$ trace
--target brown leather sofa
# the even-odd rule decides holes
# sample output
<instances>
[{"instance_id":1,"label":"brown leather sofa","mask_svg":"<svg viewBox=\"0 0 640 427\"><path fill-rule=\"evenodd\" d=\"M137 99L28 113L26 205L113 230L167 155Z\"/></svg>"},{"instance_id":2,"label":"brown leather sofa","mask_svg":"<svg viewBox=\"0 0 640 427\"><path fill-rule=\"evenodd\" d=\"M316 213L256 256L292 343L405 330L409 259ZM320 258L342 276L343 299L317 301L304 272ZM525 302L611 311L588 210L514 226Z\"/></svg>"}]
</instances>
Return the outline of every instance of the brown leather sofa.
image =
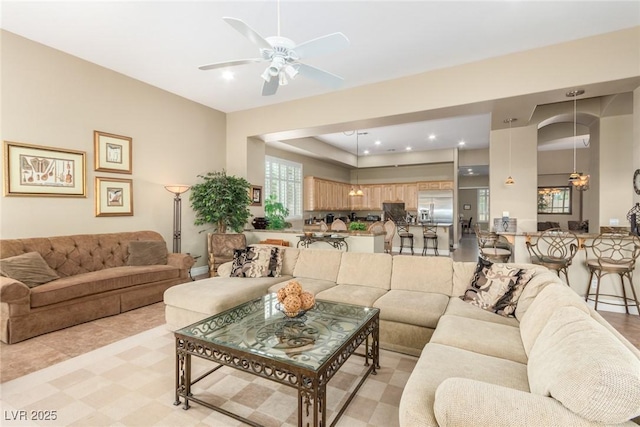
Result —
<instances>
[{"instance_id":1,"label":"brown leather sofa","mask_svg":"<svg viewBox=\"0 0 640 427\"><path fill-rule=\"evenodd\" d=\"M190 255L166 253L166 244L161 235L153 231L130 232L0 240L0 259L6 262L8 258L30 253L40 259L34 252L39 253L46 263L59 278L36 286L29 286L15 279L0 276L0 341L11 344L39 335L162 301L164 291L172 286L189 281L189 270L195 262ZM165 250L160 263L154 265L138 264L132 265L130 249L147 243Z\"/></svg>"}]
</instances>

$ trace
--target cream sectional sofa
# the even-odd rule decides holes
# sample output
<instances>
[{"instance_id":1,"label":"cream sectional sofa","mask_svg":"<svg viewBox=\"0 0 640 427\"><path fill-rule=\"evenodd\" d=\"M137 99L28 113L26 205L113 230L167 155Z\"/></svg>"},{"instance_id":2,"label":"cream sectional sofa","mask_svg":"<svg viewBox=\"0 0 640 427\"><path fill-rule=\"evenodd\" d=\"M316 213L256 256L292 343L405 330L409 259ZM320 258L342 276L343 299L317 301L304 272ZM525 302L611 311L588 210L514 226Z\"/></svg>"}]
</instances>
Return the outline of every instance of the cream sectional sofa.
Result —
<instances>
[{"instance_id":1,"label":"cream sectional sofa","mask_svg":"<svg viewBox=\"0 0 640 427\"><path fill-rule=\"evenodd\" d=\"M471 305L460 298L468 287L476 267L475 262L455 262L445 257L417 257L288 248L284 250L282 276L254 279L229 277L230 265L223 265L217 272L222 276L171 287L164 293L167 325L174 330L251 299L276 291L294 277L318 299L380 307L380 343L382 348L420 356L407 383L400 402L399 419L401 426L592 425L633 423L628 420L640 415L640 352L617 332L554 274L542 267L525 264L517 267L534 269L534 274L520 296L514 317L504 317Z\"/></svg>"}]
</instances>

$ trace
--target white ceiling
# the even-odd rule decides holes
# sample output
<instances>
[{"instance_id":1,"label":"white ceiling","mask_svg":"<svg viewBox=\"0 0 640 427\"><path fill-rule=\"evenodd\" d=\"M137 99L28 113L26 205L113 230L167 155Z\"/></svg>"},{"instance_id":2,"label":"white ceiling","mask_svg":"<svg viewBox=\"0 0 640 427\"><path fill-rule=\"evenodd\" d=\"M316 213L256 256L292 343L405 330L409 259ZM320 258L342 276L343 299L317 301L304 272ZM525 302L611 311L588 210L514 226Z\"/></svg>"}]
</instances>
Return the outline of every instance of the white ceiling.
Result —
<instances>
[{"instance_id":1,"label":"white ceiling","mask_svg":"<svg viewBox=\"0 0 640 427\"><path fill-rule=\"evenodd\" d=\"M2 1L2 28L224 112L243 110L326 93L331 91L312 80L301 77L280 88L275 96L261 97L263 63L232 67L235 79L228 82L221 78L222 70L200 71L197 67L203 64L258 56L257 48L220 18L227 16L241 19L264 37L277 35L277 4L275 0L253 1L21 1ZM340 30L351 40L350 48L329 55L308 59L307 63L344 77L343 89L377 82L640 25L640 1L330 1L282 0L281 5L281 35L298 43ZM361 136L361 149L402 151L409 145L414 150L455 147L463 139L467 148L487 147L491 120L488 114L363 130L369 133ZM320 135L321 140L355 153L355 138L344 134ZM426 139L431 133L437 137L433 142ZM371 145L376 138L382 142L380 146Z\"/></svg>"}]
</instances>

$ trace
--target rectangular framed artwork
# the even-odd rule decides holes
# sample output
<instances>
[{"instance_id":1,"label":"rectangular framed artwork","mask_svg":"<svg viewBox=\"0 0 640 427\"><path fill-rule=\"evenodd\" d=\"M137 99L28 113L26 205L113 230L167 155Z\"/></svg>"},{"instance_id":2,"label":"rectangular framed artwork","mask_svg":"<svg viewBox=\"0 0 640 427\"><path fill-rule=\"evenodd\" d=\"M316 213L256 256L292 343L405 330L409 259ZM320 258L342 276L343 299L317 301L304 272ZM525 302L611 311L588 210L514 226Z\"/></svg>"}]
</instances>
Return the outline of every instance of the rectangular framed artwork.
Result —
<instances>
[{"instance_id":1,"label":"rectangular framed artwork","mask_svg":"<svg viewBox=\"0 0 640 427\"><path fill-rule=\"evenodd\" d=\"M95 184L96 210L96 217L123 216L133 216L133 192L131 179L125 179L105 177L95 177Z\"/></svg>"},{"instance_id":2,"label":"rectangular framed artwork","mask_svg":"<svg viewBox=\"0 0 640 427\"><path fill-rule=\"evenodd\" d=\"M95 171L132 174L132 138L98 131L94 131Z\"/></svg>"},{"instance_id":3,"label":"rectangular framed artwork","mask_svg":"<svg viewBox=\"0 0 640 427\"><path fill-rule=\"evenodd\" d=\"M4 185L4 196L46 196L69 197L86 197L85 169L86 152L5 141L4 141L5 180Z\"/></svg>"},{"instance_id":4,"label":"rectangular framed artwork","mask_svg":"<svg viewBox=\"0 0 640 427\"><path fill-rule=\"evenodd\" d=\"M471 210L471 205L469 204L464 204L463 206L463 210Z\"/></svg>"},{"instance_id":5,"label":"rectangular framed artwork","mask_svg":"<svg viewBox=\"0 0 640 427\"><path fill-rule=\"evenodd\" d=\"M251 190L250 195L252 201L251 206L261 206L262 204L262 186L251 186Z\"/></svg>"}]
</instances>

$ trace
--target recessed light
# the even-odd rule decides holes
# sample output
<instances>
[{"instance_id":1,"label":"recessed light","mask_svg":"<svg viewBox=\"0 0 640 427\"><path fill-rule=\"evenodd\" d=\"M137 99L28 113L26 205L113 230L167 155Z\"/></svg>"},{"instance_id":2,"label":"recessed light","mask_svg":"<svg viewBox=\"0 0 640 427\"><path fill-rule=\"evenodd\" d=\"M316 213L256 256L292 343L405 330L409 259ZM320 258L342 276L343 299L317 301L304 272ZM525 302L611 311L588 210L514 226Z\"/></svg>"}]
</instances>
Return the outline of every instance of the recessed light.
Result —
<instances>
[{"instance_id":1,"label":"recessed light","mask_svg":"<svg viewBox=\"0 0 640 427\"><path fill-rule=\"evenodd\" d=\"M465 141L461 140L461 142L460 140L458 144L459 146L463 146L465 145Z\"/></svg>"},{"instance_id":2,"label":"recessed light","mask_svg":"<svg viewBox=\"0 0 640 427\"><path fill-rule=\"evenodd\" d=\"M435 141L436 137L434 134L430 134L428 138L428 139L433 141L434 139Z\"/></svg>"},{"instance_id":3,"label":"recessed light","mask_svg":"<svg viewBox=\"0 0 640 427\"><path fill-rule=\"evenodd\" d=\"M369 154L369 150L364 150L364 154L366 155Z\"/></svg>"},{"instance_id":4,"label":"recessed light","mask_svg":"<svg viewBox=\"0 0 640 427\"><path fill-rule=\"evenodd\" d=\"M379 140L377 140L373 143L376 145L380 145L381 143L381 141Z\"/></svg>"},{"instance_id":5,"label":"recessed light","mask_svg":"<svg viewBox=\"0 0 640 427\"><path fill-rule=\"evenodd\" d=\"M472 171L473 173L473 169L472 168L468 168L467 171L471 173Z\"/></svg>"},{"instance_id":6,"label":"recessed light","mask_svg":"<svg viewBox=\"0 0 640 427\"><path fill-rule=\"evenodd\" d=\"M412 147L408 146L407 148L406 146L406 151L411 151L412 149Z\"/></svg>"},{"instance_id":7,"label":"recessed light","mask_svg":"<svg viewBox=\"0 0 640 427\"><path fill-rule=\"evenodd\" d=\"M226 70L227 71L223 71L222 76L223 79L228 81L233 80L234 80L235 76L235 75L232 71Z\"/></svg>"}]
</instances>

